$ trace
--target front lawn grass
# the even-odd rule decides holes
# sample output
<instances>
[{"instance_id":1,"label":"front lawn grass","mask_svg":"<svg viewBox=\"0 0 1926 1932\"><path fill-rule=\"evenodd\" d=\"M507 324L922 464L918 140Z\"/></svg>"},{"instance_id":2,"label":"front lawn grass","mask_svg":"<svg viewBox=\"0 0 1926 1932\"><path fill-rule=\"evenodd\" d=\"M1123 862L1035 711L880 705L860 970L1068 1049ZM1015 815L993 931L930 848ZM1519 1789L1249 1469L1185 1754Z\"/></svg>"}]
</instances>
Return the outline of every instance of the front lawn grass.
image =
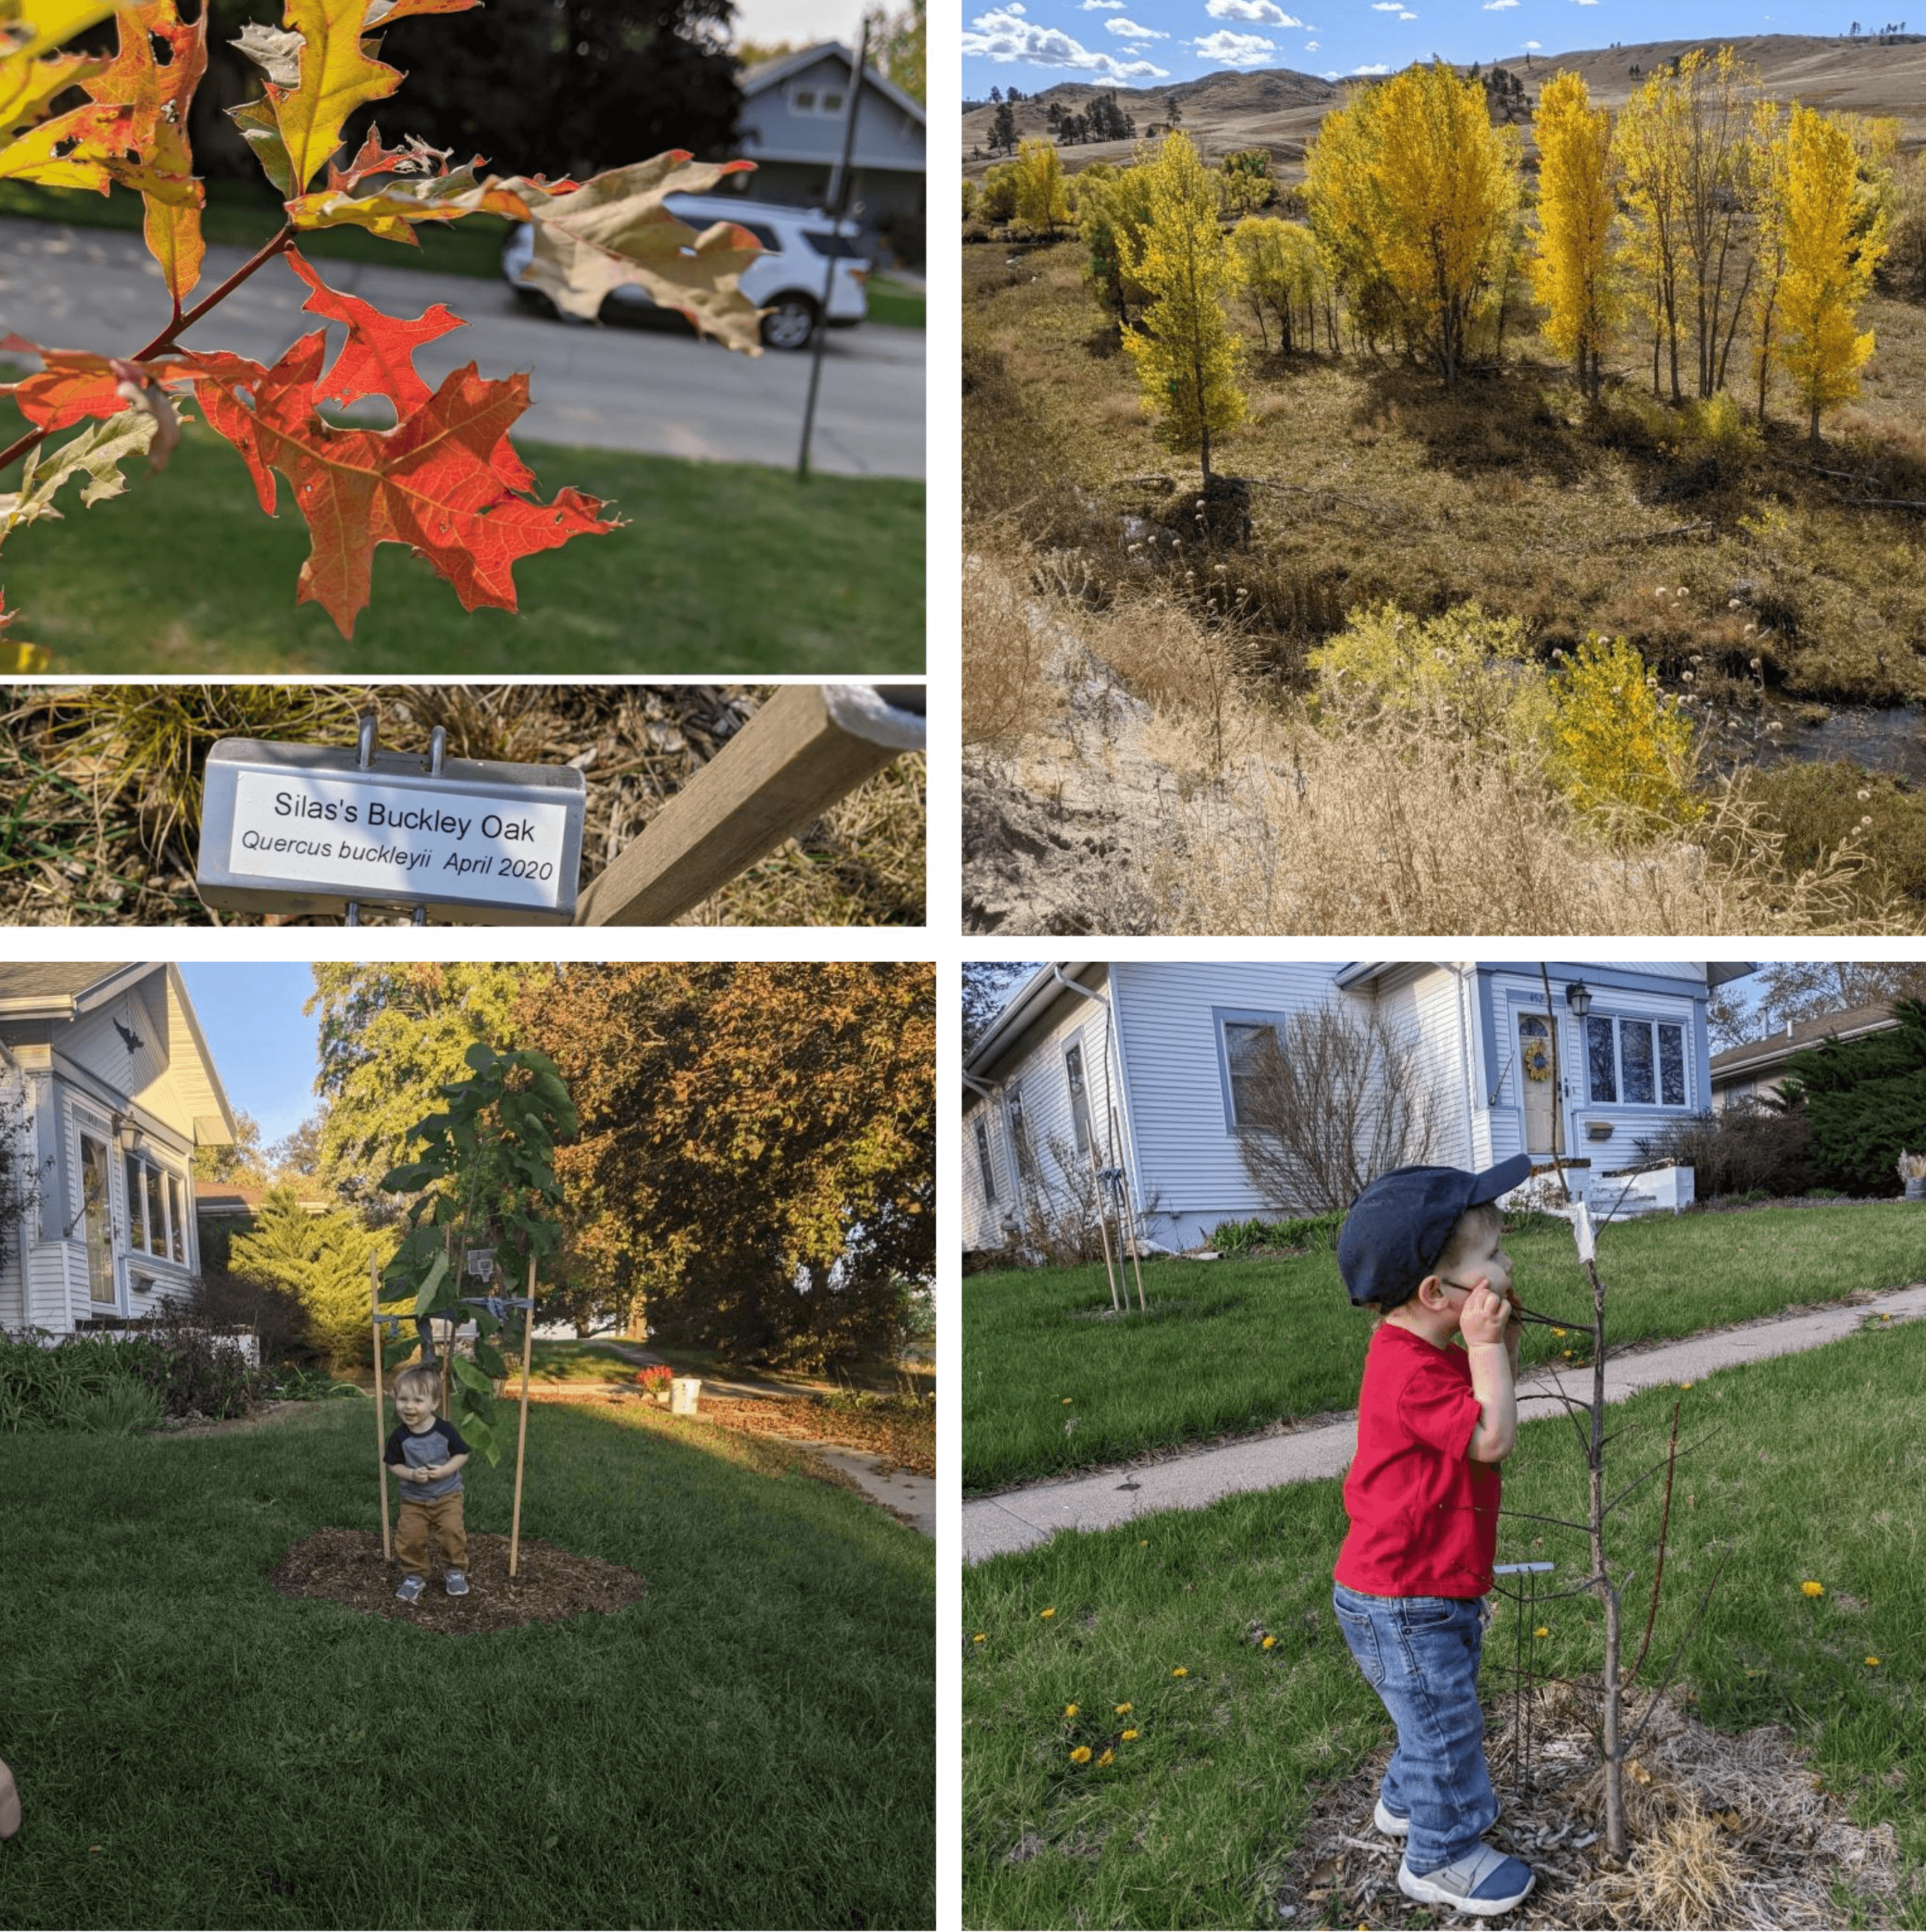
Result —
<instances>
[{"instance_id":1,"label":"front lawn grass","mask_svg":"<svg viewBox=\"0 0 1926 1932\"><path fill-rule=\"evenodd\" d=\"M532 1346L531 1384L574 1382L632 1382L639 1365L607 1343L596 1340L550 1340L536 1339ZM508 1387L511 1396L519 1388L519 1362L513 1363Z\"/></svg>"},{"instance_id":2,"label":"front lawn grass","mask_svg":"<svg viewBox=\"0 0 1926 1932\"><path fill-rule=\"evenodd\" d=\"M979 1491L1097 1466L1150 1450L1354 1407L1372 1320L1349 1306L1331 1252L1270 1262L1147 1262L1142 1275L1150 1315L1114 1319L1103 1270L1095 1265L974 1276L963 1293L964 1490ZM1652 1216L1608 1226L1600 1236L1599 1262L1609 1290L1607 1345L1682 1336L1792 1306L1890 1288L1921 1278L1925 1222L1904 1202L1864 1206ZM1568 1230L1508 1233L1517 1294L1529 1310L1589 1324L1590 1298ZM1527 1326L1522 1366L1585 1354L1583 1336Z\"/></svg>"},{"instance_id":3,"label":"front lawn grass","mask_svg":"<svg viewBox=\"0 0 1926 1932\"><path fill-rule=\"evenodd\" d=\"M124 496L85 510L70 485L64 518L16 534L0 565L7 608L22 614L14 637L49 647L53 672L263 674L841 675L923 670L925 486L918 482L814 476L806 484L776 468L518 442L545 500L569 484L610 502L627 526L526 559L514 571L521 613L463 610L452 589L400 544L375 551L371 602L346 641L318 605L294 602L309 536L284 482L278 518L262 515L242 460L197 420L163 475L146 475L136 460ZM0 443L13 440L22 422L10 404L0 410Z\"/></svg>"},{"instance_id":4,"label":"front lawn grass","mask_svg":"<svg viewBox=\"0 0 1926 1932\"><path fill-rule=\"evenodd\" d=\"M0 1525L7 1553L0 1634L9 1669L0 1742L20 1780L26 1821L6 1852L2 1922L16 1927L927 1925L934 1924L934 1582L932 1544L854 1496L801 1475L783 1447L644 1409L546 1404L531 1418L523 1534L641 1571L648 1594L621 1612L483 1635L439 1636L323 1600L286 1600L267 1580L288 1546L323 1527L376 1528L375 1424L367 1402L342 1400L235 1431L159 1438L10 1436ZM508 1532L513 1464L470 1468L470 1529Z\"/></svg>"},{"instance_id":5,"label":"front lawn grass","mask_svg":"<svg viewBox=\"0 0 1926 1932\"><path fill-rule=\"evenodd\" d=\"M1162 1512L1104 1532L1076 1533L966 1569L963 1582L963 1923L967 1925L1237 1926L1273 1924L1283 1870L1318 1788L1351 1774L1391 1728L1334 1627L1330 1571L1346 1527L1340 1480L1230 1497L1205 1510ZM1610 1426L1641 1425L1606 1453L1616 1489L1664 1454L1673 1401L1682 1400L1681 1445L1708 1424L1717 1432L1678 1460L1662 1602L1643 1682L1654 1682L1690 1622L1722 1543L1732 1551L1702 1624L1686 1644L1679 1680L1706 1723L1729 1733L1770 1723L1787 1726L1862 1827L1889 1820L1913 1876L1894 1924L1926 1924L1926 1816L1916 1784L1926 1742L1926 1599L1917 1588L1926 1452L1918 1439L1917 1390L1926 1370L1926 1324L1882 1326L1818 1350L1723 1371L1684 1393L1656 1388L1614 1407ZM1570 1426L1561 1417L1526 1424L1504 1477L1507 1510L1581 1516L1586 1488ZM1626 1597L1629 1664L1642 1631L1663 1484L1651 1484L1611 1520L1607 1550L1642 1574ZM1592 1599L1540 1606L1539 1672L1596 1672L1602 1666L1601 1611ZM1578 1580L1587 1562L1583 1537L1513 1516L1501 1522L1498 1560L1555 1560L1557 1580ZM1485 1648L1484 1695L1506 1689L1515 1629L1502 1599ZM1139 1732L1106 1769L1070 1762L1073 1748L1102 1748L1126 1726ZM1257 1647L1253 1628L1276 1635L1272 1651Z\"/></svg>"}]
</instances>

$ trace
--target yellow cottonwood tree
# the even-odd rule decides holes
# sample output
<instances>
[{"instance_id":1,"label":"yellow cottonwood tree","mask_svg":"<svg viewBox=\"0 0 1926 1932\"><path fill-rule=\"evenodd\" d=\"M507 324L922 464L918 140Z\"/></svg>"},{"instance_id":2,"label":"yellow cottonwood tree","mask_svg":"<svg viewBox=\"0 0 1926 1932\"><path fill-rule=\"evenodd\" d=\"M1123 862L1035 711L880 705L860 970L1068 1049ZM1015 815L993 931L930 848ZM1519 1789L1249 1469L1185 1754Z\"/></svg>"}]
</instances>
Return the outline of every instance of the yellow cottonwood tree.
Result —
<instances>
[{"instance_id":1,"label":"yellow cottonwood tree","mask_svg":"<svg viewBox=\"0 0 1926 1932\"><path fill-rule=\"evenodd\" d=\"M1239 264L1218 224L1216 184L1187 136L1172 132L1144 170L1150 219L1140 238L1118 235L1124 272L1149 291L1139 328L1125 328L1123 345L1136 368L1144 413L1157 418L1159 439L1178 453L1198 453L1204 485L1210 486L1211 435L1236 427L1245 418L1245 398L1238 383L1244 344L1229 326L1224 306L1238 286Z\"/></svg>"},{"instance_id":2,"label":"yellow cottonwood tree","mask_svg":"<svg viewBox=\"0 0 1926 1932\"><path fill-rule=\"evenodd\" d=\"M1033 139L1021 142L1016 160L1016 218L1030 228L1052 231L1060 224L1067 223L1070 215L1060 158L1054 143L1046 140Z\"/></svg>"},{"instance_id":3,"label":"yellow cottonwood tree","mask_svg":"<svg viewBox=\"0 0 1926 1932\"><path fill-rule=\"evenodd\" d=\"M1468 328L1502 283L1508 266L1518 201L1518 141L1515 130L1492 126L1483 86L1437 62L1357 90L1342 110L1328 116L1308 154L1306 190L1312 224L1354 307L1388 300L1408 346L1424 353L1450 386L1464 364Z\"/></svg>"},{"instance_id":4,"label":"yellow cottonwood tree","mask_svg":"<svg viewBox=\"0 0 1926 1932\"><path fill-rule=\"evenodd\" d=\"M1874 270L1886 248L1885 212L1862 187L1852 133L1837 118L1794 104L1787 128L1784 213L1786 268L1780 294L1784 326L1778 352L1809 410L1809 437L1819 442L1820 412L1858 394L1859 370L1875 347L1872 332L1856 332L1857 308L1870 290Z\"/></svg>"},{"instance_id":5,"label":"yellow cottonwood tree","mask_svg":"<svg viewBox=\"0 0 1926 1932\"><path fill-rule=\"evenodd\" d=\"M1554 347L1572 358L1580 386L1590 401L1598 400L1604 346L1616 319L1618 304L1612 278L1610 244L1616 214L1610 113L1602 107L1593 110L1585 79L1576 72L1561 71L1542 88L1534 125L1540 154L1538 208L1540 232L1528 266L1535 294L1550 311L1543 331Z\"/></svg>"}]
</instances>

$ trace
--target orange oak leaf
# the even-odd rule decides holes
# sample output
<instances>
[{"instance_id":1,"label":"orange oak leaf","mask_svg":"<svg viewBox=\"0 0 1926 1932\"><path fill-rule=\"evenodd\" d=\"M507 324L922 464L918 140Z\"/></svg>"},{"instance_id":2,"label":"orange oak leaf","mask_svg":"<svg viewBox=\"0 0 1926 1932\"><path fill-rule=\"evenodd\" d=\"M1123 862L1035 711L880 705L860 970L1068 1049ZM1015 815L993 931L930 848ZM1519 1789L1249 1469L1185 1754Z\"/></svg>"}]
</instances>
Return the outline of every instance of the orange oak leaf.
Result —
<instances>
[{"instance_id":1,"label":"orange oak leaf","mask_svg":"<svg viewBox=\"0 0 1926 1932\"><path fill-rule=\"evenodd\" d=\"M194 358L176 357L140 362L82 351L50 350L13 333L0 338L0 352L38 356L44 364L41 373L0 386L0 393L10 394L23 415L38 428L52 433L91 418L108 418L119 414L128 404L127 388L178 380L190 371Z\"/></svg>"},{"instance_id":2,"label":"orange oak leaf","mask_svg":"<svg viewBox=\"0 0 1926 1932\"><path fill-rule=\"evenodd\" d=\"M364 300L331 290L298 254L290 248L284 259L311 290L303 310L344 324L349 333L344 349L315 391L318 399L346 405L368 395L383 395L394 404L398 414L420 407L431 392L412 363L415 349L466 324L442 304L436 303L412 322L383 314Z\"/></svg>"},{"instance_id":3,"label":"orange oak leaf","mask_svg":"<svg viewBox=\"0 0 1926 1932\"><path fill-rule=\"evenodd\" d=\"M302 338L271 368L232 355L194 358L196 392L209 424L234 444L248 464L263 508L274 514L278 505L274 472L286 480L310 531L312 549L302 572L296 601L320 602L346 637L368 598L373 549L382 542L406 543L453 586L465 608L518 608L512 567L520 558L617 526L595 499L569 489L546 504L526 497L535 480L508 441L508 429L528 406L526 375L491 382L469 364L417 404L404 406L392 430L336 428L319 416L316 401L340 384L340 362L324 376L326 338L318 331ZM388 384L381 394L413 393L393 372L407 360L407 346L383 340L394 321L359 303L342 314L350 335L342 361Z\"/></svg>"}]
</instances>

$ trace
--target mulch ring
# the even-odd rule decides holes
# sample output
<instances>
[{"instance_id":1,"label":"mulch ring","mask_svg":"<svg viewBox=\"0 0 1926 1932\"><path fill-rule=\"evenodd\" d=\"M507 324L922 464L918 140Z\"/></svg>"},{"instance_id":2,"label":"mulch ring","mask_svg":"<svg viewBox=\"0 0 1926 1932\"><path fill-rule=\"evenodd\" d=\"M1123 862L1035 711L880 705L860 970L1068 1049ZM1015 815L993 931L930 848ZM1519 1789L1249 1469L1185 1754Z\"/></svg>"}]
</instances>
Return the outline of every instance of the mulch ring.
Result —
<instances>
[{"instance_id":1,"label":"mulch ring","mask_svg":"<svg viewBox=\"0 0 1926 1932\"><path fill-rule=\"evenodd\" d=\"M1842 1881L1862 1903L1856 1924L1895 1927L1900 1852L1890 1823L1864 1831L1850 1823L1844 1802L1822 1787L1784 1729L1767 1725L1733 1737L1710 1730L1672 1697L1664 1696L1624 1767L1624 1796L1629 1856L1622 1866L1606 1857L1601 1840L1604 1778L1588 1722L1598 1718L1597 1690L1550 1684L1526 1690L1530 1741L1525 1785L1516 1778L1516 1694L1504 1693L1487 1706L1486 1755L1502 1812L1488 1842L1533 1867L1538 1882L1520 1908L1484 1924L1577 1932L1579 1928L1820 1928L1840 1923L1832 1889ZM1352 1778L1319 1796L1276 1898L1277 1918L1286 1925L1434 1926L1448 1915L1405 1898L1396 1882L1402 1844L1376 1832L1371 1814L1390 1748L1384 1746ZM1646 1718L1648 1700L1627 1696L1624 1732L1629 1738Z\"/></svg>"},{"instance_id":2,"label":"mulch ring","mask_svg":"<svg viewBox=\"0 0 1926 1932\"><path fill-rule=\"evenodd\" d=\"M432 1548L428 1591L416 1604L404 1604L394 1594L404 1575L398 1562L383 1559L381 1538L376 1532L327 1528L293 1544L271 1574L270 1582L279 1594L293 1598L328 1598L376 1616L442 1633L485 1632L566 1618L586 1612L609 1613L640 1600L647 1588L644 1578L631 1570L525 1538L520 1541L517 1577L508 1576L508 1539L502 1535L471 1532L469 1537L469 1595L450 1598L442 1587L439 1551Z\"/></svg>"}]
</instances>

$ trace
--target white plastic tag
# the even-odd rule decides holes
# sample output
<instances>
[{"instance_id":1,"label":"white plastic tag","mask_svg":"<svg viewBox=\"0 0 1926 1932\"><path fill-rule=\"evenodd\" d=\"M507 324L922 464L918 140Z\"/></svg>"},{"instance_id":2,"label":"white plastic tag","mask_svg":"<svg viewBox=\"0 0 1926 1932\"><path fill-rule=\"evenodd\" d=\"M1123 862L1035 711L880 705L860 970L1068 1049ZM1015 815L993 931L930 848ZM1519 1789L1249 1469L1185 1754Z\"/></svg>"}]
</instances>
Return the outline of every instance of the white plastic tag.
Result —
<instances>
[{"instance_id":1,"label":"white plastic tag","mask_svg":"<svg viewBox=\"0 0 1926 1932\"><path fill-rule=\"evenodd\" d=\"M1587 1202L1581 1197L1574 1207L1572 1216L1573 1227L1578 1258L1582 1264L1595 1262L1595 1231Z\"/></svg>"}]
</instances>

